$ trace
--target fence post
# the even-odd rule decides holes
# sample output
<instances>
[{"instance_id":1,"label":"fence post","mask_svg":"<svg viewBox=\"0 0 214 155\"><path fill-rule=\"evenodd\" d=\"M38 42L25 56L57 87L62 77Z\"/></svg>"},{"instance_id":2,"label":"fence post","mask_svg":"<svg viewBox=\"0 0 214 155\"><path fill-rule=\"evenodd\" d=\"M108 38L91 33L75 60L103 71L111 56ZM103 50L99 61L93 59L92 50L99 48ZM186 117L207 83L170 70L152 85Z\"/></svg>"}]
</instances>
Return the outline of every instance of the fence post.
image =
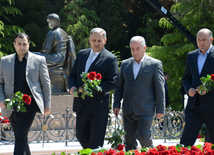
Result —
<instances>
[{"instance_id":1,"label":"fence post","mask_svg":"<svg viewBox=\"0 0 214 155\"><path fill-rule=\"evenodd\" d=\"M68 134L68 123L69 119L68 118L68 113L69 111L68 106L65 111L66 111L66 136L65 143L67 147Z\"/></svg>"}]
</instances>

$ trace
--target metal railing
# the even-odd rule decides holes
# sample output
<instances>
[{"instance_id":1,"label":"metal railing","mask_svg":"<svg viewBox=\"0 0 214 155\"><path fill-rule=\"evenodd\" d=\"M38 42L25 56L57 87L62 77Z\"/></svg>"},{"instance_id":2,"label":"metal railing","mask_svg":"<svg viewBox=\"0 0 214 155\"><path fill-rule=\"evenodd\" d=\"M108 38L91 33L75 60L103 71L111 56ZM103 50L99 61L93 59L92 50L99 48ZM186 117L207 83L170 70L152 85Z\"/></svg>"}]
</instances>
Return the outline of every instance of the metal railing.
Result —
<instances>
[{"instance_id":1,"label":"metal railing","mask_svg":"<svg viewBox=\"0 0 214 155\"><path fill-rule=\"evenodd\" d=\"M77 141L76 136L76 117L75 113L70 113L68 107L64 113L54 113L50 115L45 117L41 117L41 115L36 115L28 134L28 139L29 143L34 142L40 143L51 142L65 142L67 147L67 142ZM180 138L183 131L184 123L184 113L179 111L171 111L169 108L166 112L164 117L158 120L154 115L154 118L151 129L152 131L152 139L176 139ZM5 120L0 120L0 144L7 144L14 143L14 134L11 128L10 123L1 123ZM123 121L122 114L116 117L113 113L110 113L106 130L106 137L111 136L115 129L115 128L119 128L123 130Z\"/></svg>"}]
</instances>

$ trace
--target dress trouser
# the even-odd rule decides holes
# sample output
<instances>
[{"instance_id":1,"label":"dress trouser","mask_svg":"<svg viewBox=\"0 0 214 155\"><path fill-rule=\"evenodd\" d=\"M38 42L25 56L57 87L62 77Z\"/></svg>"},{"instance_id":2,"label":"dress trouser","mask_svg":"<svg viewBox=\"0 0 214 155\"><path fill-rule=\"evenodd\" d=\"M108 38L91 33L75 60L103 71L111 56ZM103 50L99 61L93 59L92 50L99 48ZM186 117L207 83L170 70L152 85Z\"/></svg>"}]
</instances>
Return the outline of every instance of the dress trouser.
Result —
<instances>
[{"instance_id":1,"label":"dress trouser","mask_svg":"<svg viewBox=\"0 0 214 155\"><path fill-rule=\"evenodd\" d=\"M203 111L200 106L194 106L194 108L192 110L188 109L185 110L185 125L184 129L180 142L180 144L182 144L185 146L193 146L196 140L200 130L203 122L206 124L206 128L208 133L208 142L214 143L214 118L214 112L212 111Z\"/></svg>"},{"instance_id":2,"label":"dress trouser","mask_svg":"<svg viewBox=\"0 0 214 155\"><path fill-rule=\"evenodd\" d=\"M129 115L123 115L123 119L124 129L126 132L125 138L126 144L126 151L134 149L134 150L137 149L137 143L136 139L138 139L142 147L153 147L153 144L151 136L151 127L153 118L152 116L136 115L133 113Z\"/></svg>"},{"instance_id":3,"label":"dress trouser","mask_svg":"<svg viewBox=\"0 0 214 155\"><path fill-rule=\"evenodd\" d=\"M108 118L108 114L86 114L82 111L78 113L77 112L76 123L76 136L81 145L84 149L87 148L96 149L94 148L102 147L103 145L106 131L106 127Z\"/></svg>"},{"instance_id":4,"label":"dress trouser","mask_svg":"<svg viewBox=\"0 0 214 155\"><path fill-rule=\"evenodd\" d=\"M27 112L18 112L18 114L16 110L13 111L11 116L9 118L11 125L12 128L14 132L15 138L15 144L14 151L14 155L31 155L30 149L28 144L28 140L27 135L28 137L28 132L30 128L36 114L37 109L34 108L34 106L28 105L26 105L27 109Z\"/></svg>"}]
</instances>

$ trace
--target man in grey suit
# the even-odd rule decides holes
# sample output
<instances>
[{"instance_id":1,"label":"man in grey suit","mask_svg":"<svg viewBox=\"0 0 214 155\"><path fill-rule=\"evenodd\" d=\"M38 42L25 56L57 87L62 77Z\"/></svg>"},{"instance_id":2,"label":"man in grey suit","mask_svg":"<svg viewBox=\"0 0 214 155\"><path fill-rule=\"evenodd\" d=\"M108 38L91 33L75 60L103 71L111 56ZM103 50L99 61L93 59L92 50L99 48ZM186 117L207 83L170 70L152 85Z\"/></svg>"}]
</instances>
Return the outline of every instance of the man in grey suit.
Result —
<instances>
[{"instance_id":1,"label":"man in grey suit","mask_svg":"<svg viewBox=\"0 0 214 155\"><path fill-rule=\"evenodd\" d=\"M115 116L119 113L121 105L121 101L123 98L123 104L122 108L123 112L123 118L124 128L126 132L125 138L126 144L126 151L138 148L136 138L139 140L142 147L153 147L151 136L151 130L150 130L153 118L154 113L156 112L156 117L160 118L164 116L165 102L164 81L162 67L162 62L149 56L145 53L146 49L145 39L140 36L133 36L130 41L130 46L132 57L128 59L122 61L116 89L115 88L114 97L113 109Z\"/></svg>"},{"instance_id":2,"label":"man in grey suit","mask_svg":"<svg viewBox=\"0 0 214 155\"><path fill-rule=\"evenodd\" d=\"M0 69L0 107L2 110L2 115L8 117L9 117L10 123L14 132L15 140L14 155L31 155L30 151L27 138L28 132L36 114L36 112L40 112L44 115L48 115L50 113L50 109L51 89L49 76L47 67L45 57L33 54L29 50L30 39L28 35L24 33L19 33L15 35L14 45L16 53L1 58ZM23 93L31 96L32 100L30 105L24 104L28 112L17 112L15 108L13 112L11 109L7 109L4 102L6 98L13 99L13 94L17 92L17 91L21 91Z\"/></svg>"}]
</instances>

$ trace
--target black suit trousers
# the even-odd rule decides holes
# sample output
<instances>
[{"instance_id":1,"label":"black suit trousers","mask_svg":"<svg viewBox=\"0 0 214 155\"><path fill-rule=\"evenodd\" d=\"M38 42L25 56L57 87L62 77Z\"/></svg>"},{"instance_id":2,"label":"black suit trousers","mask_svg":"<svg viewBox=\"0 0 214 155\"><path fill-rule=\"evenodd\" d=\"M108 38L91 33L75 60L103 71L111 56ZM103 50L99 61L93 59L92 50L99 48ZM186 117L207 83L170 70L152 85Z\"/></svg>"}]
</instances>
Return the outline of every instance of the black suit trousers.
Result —
<instances>
[{"instance_id":1,"label":"black suit trousers","mask_svg":"<svg viewBox=\"0 0 214 155\"><path fill-rule=\"evenodd\" d=\"M153 144L151 136L151 127L153 118L152 116L140 115L135 115L133 112L129 115L123 115L124 130L126 131L125 139L126 143L126 151L133 150L137 149L137 142L136 140L138 139L142 147L153 147Z\"/></svg>"},{"instance_id":2,"label":"black suit trousers","mask_svg":"<svg viewBox=\"0 0 214 155\"><path fill-rule=\"evenodd\" d=\"M36 104L34 102L33 104L25 106L27 110L27 112L18 112L18 114L16 110L13 111L11 116L9 118L11 125L12 128L14 132L15 138L15 144L14 151L14 155L31 155L30 149L28 144L28 140L27 135L28 137L28 132L31 126L37 111L38 111L38 107L34 105Z\"/></svg>"},{"instance_id":3,"label":"black suit trousers","mask_svg":"<svg viewBox=\"0 0 214 155\"><path fill-rule=\"evenodd\" d=\"M188 109L185 110L185 125L184 129L180 142L180 144L182 144L185 146L193 146L196 140L200 130L203 122L206 124L206 128L209 136L208 141L209 142L214 143L214 118L214 112L212 111L203 111L200 106L194 106L194 107L192 110Z\"/></svg>"},{"instance_id":4,"label":"black suit trousers","mask_svg":"<svg viewBox=\"0 0 214 155\"><path fill-rule=\"evenodd\" d=\"M76 136L81 145L84 149L87 148L96 149L94 148L102 147L103 145L106 131L106 127L108 118L108 114L85 114L81 109L81 111L77 113L76 122Z\"/></svg>"}]
</instances>

